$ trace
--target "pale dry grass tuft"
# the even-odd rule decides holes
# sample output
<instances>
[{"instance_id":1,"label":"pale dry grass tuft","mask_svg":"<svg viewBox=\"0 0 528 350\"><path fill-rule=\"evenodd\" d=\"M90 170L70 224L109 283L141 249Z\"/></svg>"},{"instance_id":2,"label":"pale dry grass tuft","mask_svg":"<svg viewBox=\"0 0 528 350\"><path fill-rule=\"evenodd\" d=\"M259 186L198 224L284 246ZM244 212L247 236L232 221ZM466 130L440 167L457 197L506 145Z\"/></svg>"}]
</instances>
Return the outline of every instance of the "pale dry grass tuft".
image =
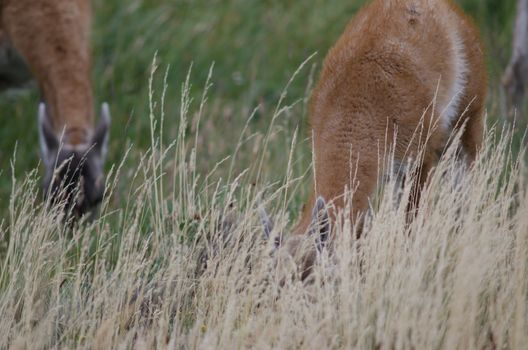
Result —
<instances>
[{"instance_id":1,"label":"pale dry grass tuft","mask_svg":"<svg viewBox=\"0 0 528 350\"><path fill-rule=\"evenodd\" d=\"M293 278L284 280L284 268L295 275L295 266L284 264L276 270L269 241L265 243L256 208L262 204L272 209L278 230L287 233L292 223L286 218L294 187L298 184L288 165L283 183L270 186L258 182L251 187L251 169L228 181L210 181L210 174L196 174L196 148L186 142L185 127L190 100L183 92L180 134L167 148L156 135L164 120L151 113L152 147L141 159L130 186L127 207L111 211L108 199L103 205L100 219L69 229L63 228L58 212L43 209L36 195L37 180L34 173L13 185L9 219L1 239L9 241L7 251L1 258L0 297L0 348L76 348L99 349L124 348L287 348L482 349L523 348L528 342L528 199L522 156L513 159L509 147L510 136L489 132L485 149L473 168L460 177L460 164L453 150L448 151L432 177L416 218L408 229L405 224L405 201L394 201L395 182L389 183L369 216L361 240L354 240L349 222L341 219L336 240L318 259L310 285ZM109 198L117 183L121 168L117 164L108 182ZM260 169L262 163L257 161L251 166ZM278 106L276 114L287 110Z\"/></svg>"}]
</instances>

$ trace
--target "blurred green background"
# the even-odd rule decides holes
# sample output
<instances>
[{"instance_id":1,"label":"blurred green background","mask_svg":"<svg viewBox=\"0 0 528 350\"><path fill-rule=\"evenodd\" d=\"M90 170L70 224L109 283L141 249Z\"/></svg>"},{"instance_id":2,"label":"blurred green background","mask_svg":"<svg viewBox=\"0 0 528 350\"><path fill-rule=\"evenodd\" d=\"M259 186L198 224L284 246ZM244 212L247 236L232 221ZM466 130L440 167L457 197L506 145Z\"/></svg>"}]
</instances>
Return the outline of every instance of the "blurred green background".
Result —
<instances>
[{"instance_id":1,"label":"blurred green background","mask_svg":"<svg viewBox=\"0 0 528 350\"><path fill-rule=\"evenodd\" d=\"M210 68L214 64L208 99L200 125L197 164L199 172L207 173L219 161L233 153L242 134L242 144L234 163L236 172L246 168L255 158L258 144L268 129L272 115L283 90L297 68L313 53L317 53L300 72L289 88L285 103L294 105L282 113L273 128L264 168L265 180L275 180L283 176L294 131L298 128L301 145L295 153L294 174L303 174L309 164L305 106L310 88L327 51L336 40L349 20L365 1L359 0L115 0L95 0L93 27L93 82L97 102L109 101L113 116L108 167L120 160L128 147L134 147L125 163L121 186L125 186L128 174L136 168L142 151L150 146L149 97L149 78L155 53L160 67L153 77L155 109L158 116L165 73L168 69L166 93L164 103L165 119L164 138L167 143L177 136L180 114L182 85L189 71L192 101L189 111L189 134L196 133L199 105ZM15 176L19 178L39 165L36 114L39 95L35 88L25 92L0 95L0 208L0 218L5 217L12 184L11 162L16 146ZM500 87L500 77L509 59L515 7L514 0L459 0L460 5L479 23L486 44L490 77L488 111L490 123L500 121L503 114L503 99ZM229 163L219 165L218 177L229 172ZM113 203L119 205L120 198L118 190ZM307 195L301 191L299 197Z\"/></svg>"}]
</instances>

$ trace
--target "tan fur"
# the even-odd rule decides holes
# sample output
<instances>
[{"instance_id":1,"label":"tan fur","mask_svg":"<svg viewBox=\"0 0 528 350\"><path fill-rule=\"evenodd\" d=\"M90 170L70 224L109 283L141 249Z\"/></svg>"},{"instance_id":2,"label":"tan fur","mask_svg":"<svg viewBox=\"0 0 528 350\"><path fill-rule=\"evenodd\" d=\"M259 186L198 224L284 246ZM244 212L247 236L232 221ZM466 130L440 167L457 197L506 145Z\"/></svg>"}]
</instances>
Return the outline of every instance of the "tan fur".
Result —
<instances>
[{"instance_id":1,"label":"tan fur","mask_svg":"<svg viewBox=\"0 0 528 350\"><path fill-rule=\"evenodd\" d=\"M90 39L91 6L89 0L1 0L0 5L2 30L6 33L10 41L25 60L38 84L46 102L49 114L53 123L53 128L59 136L65 128L64 142L74 146L88 142L93 131L93 100L91 78Z\"/></svg>"},{"instance_id":2,"label":"tan fur","mask_svg":"<svg viewBox=\"0 0 528 350\"><path fill-rule=\"evenodd\" d=\"M481 42L477 30L472 22L451 0L374 0L357 14L326 58L320 79L311 97L311 123L313 134L315 173L315 190L304 211L294 232L305 233L312 219L311 211L316 197L320 196L333 203L336 209L343 209L345 188L354 189L351 216L352 221L368 208L369 197L376 188L379 171L379 151L383 149L386 137L390 141L397 135L393 145L396 160L403 161L416 156L421 145L425 144L421 168L416 180L415 198L419 198L419 192L455 126L466 123L462 138L462 146L470 162L474 160L483 138L483 116L487 85L487 79ZM453 94L456 83L462 88L461 94ZM430 138L425 142L429 130ZM453 114L447 117L445 111ZM423 129L419 126L423 119Z\"/></svg>"}]
</instances>

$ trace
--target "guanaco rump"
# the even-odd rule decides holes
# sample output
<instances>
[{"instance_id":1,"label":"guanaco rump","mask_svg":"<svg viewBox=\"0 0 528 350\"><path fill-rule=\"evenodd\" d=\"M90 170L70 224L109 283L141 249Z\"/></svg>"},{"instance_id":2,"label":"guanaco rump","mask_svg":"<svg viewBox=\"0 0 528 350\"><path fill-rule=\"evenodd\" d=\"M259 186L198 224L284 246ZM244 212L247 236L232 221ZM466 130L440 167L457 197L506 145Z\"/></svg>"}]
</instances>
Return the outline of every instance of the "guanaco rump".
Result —
<instances>
[{"instance_id":1,"label":"guanaco rump","mask_svg":"<svg viewBox=\"0 0 528 350\"><path fill-rule=\"evenodd\" d=\"M461 148L470 164L474 161L482 141L487 81L483 49L478 31L470 18L451 0L374 0L359 11L325 59L320 78L311 97L310 111L315 179L314 193L309 200L294 231L298 234L308 233L314 236L315 246L320 248L329 235L337 211L345 209L345 191L352 191L350 219L353 223L369 208L369 199L375 190L378 182L380 145L389 140L395 161L405 163L409 158L418 160L418 169L414 173L411 203L417 204L430 171L437 162L452 133L459 130L461 134ZM294 235L285 245L290 254L296 254L302 235ZM273 226L266 213L260 211L265 231L268 235ZM310 265L313 260L313 253L302 262Z\"/></svg>"},{"instance_id":2,"label":"guanaco rump","mask_svg":"<svg viewBox=\"0 0 528 350\"><path fill-rule=\"evenodd\" d=\"M107 148L110 118L108 105L103 103L100 123L94 128L94 106L91 77L90 31L91 23L91 0L1 0L0 5L0 15L2 36L18 53L37 82L41 92L43 101L38 108L38 120L41 156L46 169L43 185L45 194L53 202L63 199L76 215L82 215L101 201L104 190L103 164Z\"/></svg>"}]
</instances>

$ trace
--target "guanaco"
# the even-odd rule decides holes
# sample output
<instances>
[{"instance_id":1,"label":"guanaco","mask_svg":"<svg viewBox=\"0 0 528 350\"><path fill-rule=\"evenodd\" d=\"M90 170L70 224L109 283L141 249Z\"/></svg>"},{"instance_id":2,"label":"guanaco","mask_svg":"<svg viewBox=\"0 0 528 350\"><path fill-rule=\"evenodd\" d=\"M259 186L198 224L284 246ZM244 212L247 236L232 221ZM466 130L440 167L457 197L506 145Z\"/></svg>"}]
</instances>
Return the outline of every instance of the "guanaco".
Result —
<instances>
[{"instance_id":1,"label":"guanaco","mask_svg":"<svg viewBox=\"0 0 528 350\"><path fill-rule=\"evenodd\" d=\"M395 161L404 162L415 157L419 163L415 173L411 203L417 204L430 171L437 162L451 135L459 129L461 133L461 148L470 164L475 160L483 139L484 112L487 89L487 77L483 49L477 28L469 17L451 0L374 0L359 11L347 26L345 31L325 59L320 77L311 97L310 120L312 134L315 183L314 190L294 230L296 234L313 233L318 247L327 239L337 211L345 209L345 191L352 191L350 218L353 223L359 223L358 217L368 209L369 199L376 188L380 171L379 148L388 138ZM288 251L295 253L303 235L294 235L286 244ZM266 213L261 212L265 230L268 234L273 227ZM303 259L309 266L314 254L309 259Z\"/></svg>"},{"instance_id":2,"label":"guanaco","mask_svg":"<svg viewBox=\"0 0 528 350\"><path fill-rule=\"evenodd\" d=\"M1 0L0 5L0 28L5 38L23 60L36 80L41 92L43 101L38 108L38 120L41 156L46 169L43 185L45 194L51 196L53 201L65 199L77 214L82 214L100 202L104 191L103 165L107 148L110 118L108 104L103 104L101 112L101 120L98 126L94 128L94 101L92 89L90 40L91 12L90 0Z\"/></svg>"}]
</instances>

